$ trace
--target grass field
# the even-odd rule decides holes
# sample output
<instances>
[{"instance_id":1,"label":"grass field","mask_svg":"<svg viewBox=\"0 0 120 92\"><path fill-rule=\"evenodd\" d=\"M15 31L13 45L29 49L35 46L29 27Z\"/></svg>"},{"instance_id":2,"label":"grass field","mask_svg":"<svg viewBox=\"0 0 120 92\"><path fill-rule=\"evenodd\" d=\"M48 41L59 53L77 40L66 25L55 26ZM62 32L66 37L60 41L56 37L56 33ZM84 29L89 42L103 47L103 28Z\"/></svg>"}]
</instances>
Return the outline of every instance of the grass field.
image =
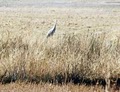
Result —
<instances>
[{"instance_id":1,"label":"grass field","mask_svg":"<svg viewBox=\"0 0 120 92\"><path fill-rule=\"evenodd\" d=\"M45 90L45 92L54 92L58 89L60 89L59 92L69 92L69 90L72 92L79 92L83 89L83 92L88 92L89 89L93 92L95 87L90 85L96 85L97 83L101 85L105 85L105 79L107 78L120 84L117 80L120 76L120 34L119 30L120 22L120 13L119 9L107 9L83 8L79 9L69 8L43 8L39 9L35 8L20 8L16 9L6 8L0 8L0 81L3 83L8 83L12 81L32 82L33 83L50 82L45 84L28 84L28 88L26 84L12 83L14 84L2 85L0 86L0 90L5 90L3 91L9 92L5 89L13 88L18 91L21 90L21 85L26 88L22 89L25 91L30 88L34 88L29 90L32 92L34 90L37 92L40 90L42 92ZM47 31L54 25L54 20L57 20L57 28L56 32L54 36L47 39L46 36ZM100 85L97 90L97 92L102 92L103 89ZM81 86L77 85L70 84L66 85L65 83L69 83L82 84ZM63 84L62 86L56 85L54 84ZM52 85L47 88L48 85ZM52 82L53 84L48 84ZM89 85L88 87L84 85Z\"/></svg>"},{"instance_id":2,"label":"grass field","mask_svg":"<svg viewBox=\"0 0 120 92\"><path fill-rule=\"evenodd\" d=\"M94 92L92 91L103 92L104 91L102 87L100 86L97 87L96 85L96 87L92 86L87 87L84 85L80 85L82 86L72 84L62 85L54 85L46 83L44 85L44 83L36 85L37 84L32 84L18 83L11 83L13 84L0 85L0 91L3 92L57 92L55 91L60 92Z\"/></svg>"},{"instance_id":3,"label":"grass field","mask_svg":"<svg viewBox=\"0 0 120 92\"><path fill-rule=\"evenodd\" d=\"M17 83L11 83L13 84L1 85L0 84L0 88L1 92L10 92L8 91L13 92L29 92L27 91L32 92L57 92L55 91L60 92L92 92L97 90L97 92L103 92L104 91L102 87L99 87L95 86L97 87L89 86L91 87L87 87L84 85L80 86L72 84L62 85L56 85L46 84L48 83L44 84L40 84L36 85L37 84L31 84Z\"/></svg>"}]
</instances>

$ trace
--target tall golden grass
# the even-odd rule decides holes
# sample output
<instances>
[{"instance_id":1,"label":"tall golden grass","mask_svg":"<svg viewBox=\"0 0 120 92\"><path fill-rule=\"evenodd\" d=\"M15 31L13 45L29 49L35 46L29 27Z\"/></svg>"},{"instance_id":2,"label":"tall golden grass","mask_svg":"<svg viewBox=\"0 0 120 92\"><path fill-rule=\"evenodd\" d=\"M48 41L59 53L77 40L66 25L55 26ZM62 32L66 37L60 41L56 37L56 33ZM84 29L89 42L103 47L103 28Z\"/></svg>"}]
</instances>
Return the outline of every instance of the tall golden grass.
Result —
<instances>
[{"instance_id":1,"label":"tall golden grass","mask_svg":"<svg viewBox=\"0 0 120 92\"><path fill-rule=\"evenodd\" d=\"M93 80L97 79L114 78L119 78L120 72L120 60L120 36L113 32L105 33L107 32L85 32L77 34L74 33L58 35L55 34L54 36L47 39L46 37L41 34L40 33L37 37L33 32L27 32L21 31L17 32L7 31L1 31L0 36L0 79L3 83L8 82L20 80L22 81L41 82L39 81L52 82L62 83L65 82L74 82L74 83L82 81L81 79L88 79ZM109 36L112 35L114 36L114 38Z\"/></svg>"}]
</instances>

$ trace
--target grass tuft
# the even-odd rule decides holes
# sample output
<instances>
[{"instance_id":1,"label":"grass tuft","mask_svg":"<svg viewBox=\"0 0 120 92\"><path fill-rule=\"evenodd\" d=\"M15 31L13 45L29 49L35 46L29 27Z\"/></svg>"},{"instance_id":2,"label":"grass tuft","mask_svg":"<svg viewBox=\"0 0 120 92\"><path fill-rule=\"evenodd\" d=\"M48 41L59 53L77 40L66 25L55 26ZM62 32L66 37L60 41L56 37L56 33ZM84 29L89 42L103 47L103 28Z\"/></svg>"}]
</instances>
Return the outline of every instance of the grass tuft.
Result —
<instances>
[{"instance_id":1,"label":"grass tuft","mask_svg":"<svg viewBox=\"0 0 120 92\"><path fill-rule=\"evenodd\" d=\"M110 38L109 38L107 33L103 33L98 35L95 34L95 32L91 32L79 34L69 34L58 36L54 36L48 39L43 40L43 39L35 37L37 38L33 39L32 37L28 36L26 38L26 33L22 32L18 35L13 32L9 32L7 31L5 36L3 36L0 40L0 70L0 79L4 84L4 82L19 81L29 81L34 82L32 81L39 83L40 81L56 83L72 82L76 83L76 82L80 83L82 80L82 82L87 79L87 80L103 79L103 81L106 77L113 78L119 78L120 73L119 70L120 69L119 64L120 53L119 49L120 43L120 37L117 37L114 41Z\"/></svg>"}]
</instances>

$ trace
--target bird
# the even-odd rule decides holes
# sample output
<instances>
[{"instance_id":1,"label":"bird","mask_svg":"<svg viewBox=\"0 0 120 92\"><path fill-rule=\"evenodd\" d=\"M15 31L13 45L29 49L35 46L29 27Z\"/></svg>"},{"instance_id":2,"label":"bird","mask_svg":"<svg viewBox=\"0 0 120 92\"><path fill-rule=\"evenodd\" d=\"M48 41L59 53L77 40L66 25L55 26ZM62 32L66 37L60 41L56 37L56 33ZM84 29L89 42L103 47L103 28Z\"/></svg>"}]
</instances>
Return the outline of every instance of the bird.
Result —
<instances>
[{"instance_id":1,"label":"bird","mask_svg":"<svg viewBox=\"0 0 120 92\"><path fill-rule=\"evenodd\" d=\"M55 21L55 23L53 27L49 30L47 34L47 38L51 36L53 36L54 32L55 34L56 28L57 21Z\"/></svg>"}]
</instances>

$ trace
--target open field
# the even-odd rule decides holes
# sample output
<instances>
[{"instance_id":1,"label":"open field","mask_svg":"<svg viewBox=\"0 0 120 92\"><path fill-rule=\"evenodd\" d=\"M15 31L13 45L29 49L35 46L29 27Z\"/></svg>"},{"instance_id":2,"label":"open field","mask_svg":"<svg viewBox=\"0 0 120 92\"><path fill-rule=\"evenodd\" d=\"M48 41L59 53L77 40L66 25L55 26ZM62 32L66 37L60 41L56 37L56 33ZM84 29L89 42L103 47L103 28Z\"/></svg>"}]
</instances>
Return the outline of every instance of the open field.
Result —
<instances>
[{"instance_id":1,"label":"open field","mask_svg":"<svg viewBox=\"0 0 120 92\"><path fill-rule=\"evenodd\" d=\"M74 8L39 8L16 8L18 9L12 8L0 8L0 81L3 83L8 83L12 81L20 81L40 83L41 81L46 82L62 84L71 82L77 84L85 83L91 85L96 85L97 83L101 85L105 85L105 79L108 78L115 81L113 85L117 82L118 85L120 81L116 79L120 78L120 26L120 10L116 8L111 9L93 8L82 8L78 9ZM57 20L57 30L54 36L50 38L46 39L46 34L49 29L53 26L55 20ZM49 92L55 92L56 88L64 89L64 88L68 87L65 92L69 92L68 85L59 86L53 85L53 91ZM82 85L79 89L78 86L72 85L77 89L75 90L81 90ZM42 86L41 88L44 90L44 86ZM9 84L12 85L19 85L17 84ZM104 90L101 87L100 90ZM23 83L22 85L26 87ZM48 83L44 85L49 85ZM5 85L6 90L7 85ZM49 90L49 88L46 89ZM39 86L38 89L39 91ZM62 92L64 91L59 91ZM104 91L99 91L102 92Z\"/></svg>"},{"instance_id":2,"label":"open field","mask_svg":"<svg viewBox=\"0 0 120 92\"><path fill-rule=\"evenodd\" d=\"M0 92L96 92L94 91L99 92L104 92L103 88L100 86L101 87L97 86L90 86L80 85L82 86L70 84L64 85L56 85L45 83L44 85L44 83L36 85L37 84L32 84L18 83L10 83L12 84L0 85ZM111 89L112 91L110 92L113 92L113 89Z\"/></svg>"},{"instance_id":3,"label":"open field","mask_svg":"<svg viewBox=\"0 0 120 92\"><path fill-rule=\"evenodd\" d=\"M49 83L43 84L44 83L40 84L36 85L37 84L32 84L18 83L13 83L5 85L0 85L0 91L3 92L57 92L55 91L60 92L92 92L97 90L97 92L103 92L104 91L102 87L98 87L96 86L97 87L91 86L86 87L85 85L80 86L71 84L65 85L57 85L47 84Z\"/></svg>"}]
</instances>

